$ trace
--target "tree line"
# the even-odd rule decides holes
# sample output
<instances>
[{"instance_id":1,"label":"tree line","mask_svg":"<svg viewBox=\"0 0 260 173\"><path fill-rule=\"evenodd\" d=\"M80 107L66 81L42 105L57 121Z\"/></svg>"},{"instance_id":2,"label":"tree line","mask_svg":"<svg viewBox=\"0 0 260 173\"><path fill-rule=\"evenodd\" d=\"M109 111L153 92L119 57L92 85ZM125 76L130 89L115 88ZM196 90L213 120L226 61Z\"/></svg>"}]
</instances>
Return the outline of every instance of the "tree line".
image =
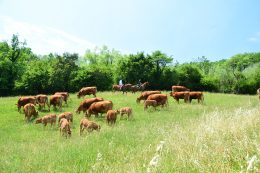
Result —
<instances>
[{"instance_id":1,"label":"tree line","mask_svg":"<svg viewBox=\"0 0 260 173\"><path fill-rule=\"evenodd\" d=\"M226 59L218 61L210 61L204 56L198 58L192 62L184 63L173 62L173 57L165 54L158 50L148 54L141 52L134 54L123 54L114 49L110 50L105 46L91 50L86 50L84 56L80 56L76 53L68 53L66 52L61 55L56 54L42 55L36 55L26 44L26 42L21 42L16 34L13 36L9 43L5 41L0 42L0 96L17 95L25 95L41 93L51 94L57 91L77 92L82 86L97 86L99 91L111 90L112 84L117 84L120 79L123 79L124 83L129 83L136 84L140 78L142 82L149 81L149 89L170 90L172 85L184 85L193 90L215 92L245 94L256 94L256 89L260 87L260 52L238 54Z\"/></svg>"}]
</instances>

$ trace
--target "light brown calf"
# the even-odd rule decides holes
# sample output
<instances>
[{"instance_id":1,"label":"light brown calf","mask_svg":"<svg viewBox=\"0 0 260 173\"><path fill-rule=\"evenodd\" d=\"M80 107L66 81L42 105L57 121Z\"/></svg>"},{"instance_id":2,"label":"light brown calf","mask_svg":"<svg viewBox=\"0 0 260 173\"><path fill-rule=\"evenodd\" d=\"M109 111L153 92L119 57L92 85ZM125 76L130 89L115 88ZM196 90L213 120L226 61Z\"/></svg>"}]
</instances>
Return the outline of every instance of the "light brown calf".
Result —
<instances>
[{"instance_id":1,"label":"light brown calf","mask_svg":"<svg viewBox=\"0 0 260 173\"><path fill-rule=\"evenodd\" d=\"M149 106L153 106L155 110L158 105L156 100L146 100L144 103L144 109L145 111L148 107Z\"/></svg>"},{"instance_id":2,"label":"light brown calf","mask_svg":"<svg viewBox=\"0 0 260 173\"><path fill-rule=\"evenodd\" d=\"M108 124L112 124L111 125L116 123L117 115L119 112L118 110L108 110L106 115L106 119Z\"/></svg>"},{"instance_id":3,"label":"light brown calf","mask_svg":"<svg viewBox=\"0 0 260 173\"><path fill-rule=\"evenodd\" d=\"M46 115L42 117L37 119L35 123L36 124L42 123L45 127L48 123L50 123L52 127L54 123L54 126L56 124L56 120L57 118L56 114L49 114L47 115Z\"/></svg>"},{"instance_id":4,"label":"light brown calf","mask_svg":"<svg viewBox=\"0 0 260 173\"><path fill-rule=\"evenodd\" d=\"M59 126L60 124L60 135L63 136L65 135L66 139L69 135L69 138L71 136L71 132L70 125L67 119L63 118L60 120Z\"/></svg>"},{"instance_id":5,"label":"light brown calf","mask_svg":"<svg viewBox=\"0 0 260 173\"><path fill-rule=\"evenodd\" d=\"M124 108L120 108L119 111L122 119L122 116L125 114L127 114L129 120L130 117L132 117L132 108L128 107L122 107Z\"/></svg>"},{"instance_id":6,"label":"light brown calf","mask_svg":"<svg viewBox=\"0 0 260 173\"><path fill-rule=\"evenodd\" d=\"M94 130L100 131L101 127L101 126L96 123L96 122L88 120L88 119L85 118L81 120L80 123L80 136L81 136L85 128L88 132L92 132Z\"/></svg>"},{"instance_id":7,"label":"light brown calf","mask_svg":"<svg viewBox=\"0 0 260 173\"><path fill-rule=\"evenodd\" d=\"M73 122L73 113L69 112L65 112L58 115L58 122L60 122L62 118L64 118L68 120L69 122Z\"/></svg>"},{"instance_id":8,"label":"light brown calf","mask_svg":"<svg viewBox=\"0 0 260 173\"><path fill-rule=\"evenodd\" d=\"M27 121L31 121L30 120L32 116L35 118L38 116L38 112L35 108L34 104L30 103L27 103L24 107L25 119L27 119Z\"/></svg>"}]
</instances>

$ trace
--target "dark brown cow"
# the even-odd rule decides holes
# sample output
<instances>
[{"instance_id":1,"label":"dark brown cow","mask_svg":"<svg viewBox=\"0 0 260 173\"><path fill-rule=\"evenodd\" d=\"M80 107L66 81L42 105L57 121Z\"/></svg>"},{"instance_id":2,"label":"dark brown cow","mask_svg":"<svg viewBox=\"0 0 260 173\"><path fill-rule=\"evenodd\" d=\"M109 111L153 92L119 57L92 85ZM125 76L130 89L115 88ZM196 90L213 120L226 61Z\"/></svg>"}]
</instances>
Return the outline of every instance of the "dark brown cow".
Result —
<instances>
[{"instance_id":1,"label":"dark brown cow","mask_svg":"<svg viewBox=\"0 0 260 173\"><path fill-rule=\"evenodd\" d=\"M24 107L25 119L27 119L27 121L31 121L30 120L32 116L35 118L38 116L38 112L35 108L34 104L30 103L27 103Z\"/></svg>"},{"instance_id":2,"label":"dark brown cow","mask_svg":"<svg viewBox=\"0 0 260 173\"><path fill-rule=\"evenodd\" d=\"M197 99L199 104L200 102L203 103L204 99L203 92L189 92L189 100L191 104L192 100L193 99Z\"/></svg>"},{"instance_id":3,"label":"dark brown cow","mask_svg":"<svg viewBox=\"0 0 260 173\"><path fill-rule=\"evenodd\" d=\"M73 122L73 113L69 112L65 112L58 115L58 121L59 123L61 119L64 118L68 120L69 122Z\"/></svg>"},{"instance_id":4,"label":"dark brown cow","mask_svg":"<svg viewBox=\"0 0 260 173\"><path fill-rule=\"evenodd\" d=\"M97 88L95 87L83 87L78 93L78 95L77 93L78 98L83 97L86 95L90 95L93 94L95 98L96 96Z\"/></svg>"},{"instance_id":5,"label":"dark brown cow","mask_svg":"<svg viewBox=\"0 0 260 173\"><path fill-rule=\"evenodd\" d=\"M166 94L151 94L153 95L149 95L147 99L148 100L156 100L157 101L157 105L161 105L163 108L163 106L167 106L168 104L168 99Z\"/></svg>"},{"instance_id":6,"label":"dark brown cow","mask_svg":"<svg viewBox=\"0 0 260 173\"><path fill-rule=\"evenodd\" d=\"M60 129L60 135L63 136L65 135L66 139L69 135L70 138L71 134L71 130L70 125L67 119L63 118L62 118L59 123Z\"/></svg>"},{"instance_id":7,"label":"dark brown cow","mask_svg":"<svg viewBox=\"0 0 260 173\"><path fill-rule=\"evenodd\" d=\"M121 87L121 91L123 91L123 94L126 93L126 95L129 90L130 92L133 85L128 83L129 84L126 84Z\"/></svg>"},{"instance_id":8,"label":"dark brown cow","mask_svg":"<svg viewBox=\"0 0 260 173\"><path fill-rule=\"evenodd\" d=\"M49 112L50 110L50 106L48 102L48 96L43 94L39 94L35 96L36 98L36 103L39 104L39 110L41 110L43 106L44 109L45 108L45 104L47 104Z\"/></svg>"},{"instance_id":9,"label":"dark brown cow","mask_svg":"<svg viewBox=\"0 0 260 173\"><path fill-rule=\"evenodd\" d=\"M106 115L106 119L108 124L112 124L111 125L116 123L117 115L119 112L118 110L108 110Z\"/></svg>"},{"instance_id":10,"label":"dark brown cow","mask_svg":"<svg viewBox=\"0 0 260 173\"><path fill-rule=\"evenodd\" d=\"M67 101L69 97L69 93L67 92L55 92L54 96L55 95L62 95L63 96L63 100L67 106Z\"/></svg>"},{"instance_id":11,"label":"dark brown cow","mask_svg":"<svg viewBox=\"0 0 260 173\"><path fill-rule=\"evenodd\" d=\"M149 82L145 82L139 86L137 85L132 85L130 89L132 92L133 93L137 92L138 91L144 91L145 89L149 84Z\"/></svg>"},{"instance_id":12,"label":"dark brown cow","mask_svg":"<svg viewBox=\"0 0 260 173\"><path fill-rule=\"evenodd\" d=\"M51 96L50 97L50 106L53 105L53 106L56 110L56 106L59 106L60 111L62 111L62 106L63 96L61 95L53 95Z\"/></svg>"},{"instance_id":13,"label":"dark brown cow","mask_svg":"<svg viewBox=\"0 0 260 173\"><path fill-rule=\"evenodd\" d=\"M81 136L85 128L88 132L92 132L94 130L100 131L101 127L101 126L96 123L96 122L88 120L88 119L85 118L81 120L80 123L80 136Z\"/></svg>"},{"instance_id":14,"label":"dark brown cow","mask_svg":"<svg viewBox=\"0 0 260 173\"><path fill-rule=\"evenodd\" d=\"M131 93L134 93L140 90L138 86L136 85L131 86L131 89L129 89L133 92Z\"/></svg>"},{"instance_id":15,"label":"dark brown cow","mask_svg":"<svg viewBox=\"0 0 260 173\"><path fill-rule=\"evenodd\" d=\"M179 99L184 99L184 102L187 103L189 102L189 92L185 91L187 92L170 92L170 96L172 96L179 104Z\"/></svg>"},{"instance_id":16,"label":"dark brown cow","mask_svg":"<svg viewBox=\"0 0 260 173\"><path fill-rule=\"evenodd\" d=\"M19 113L22 106L23 107L28 103L36 104L36 100L35 96L27 96L23 97L20 97L18 100L17 104L16 104L18 108Z\"/></svg>"},{"instance_id":17,"label":"dark brown cow","mask_svg":"<svg viewBox=\"0 0 260 173\"><path fill-rule=\"evenodd\" d=\"M190 89L189 89L184 86L172 86L172 91L175 92L188 91L190 91Z\"/></svg>"},{"instance_id":18,"label":"dark brown cow","mask_svg":"<svg viewBox=\"0 0 260 173\"><path fill-rule=\"evenodd\" d=\"M101 102L96 102L92 103L88 110L87 110L85 114L87 118L88 117L89 117L93 114L97 117L98 117L98 113L101 113L101 115L104 113L108 112L107 111L112 109L113 108L113 104L112 101L99 101Z\"/></svg>"},{"instance_id":19,"label":"dark brown cow","mask_svg":"<svg viewBox=\"0 0 260 173\"><path fill-rule=\"evenodd\" d=\"M57 118L56 114L49 114L47 115L46 115L42 117L37 119L35 123L36 124L42 123L45 127L48 123L50 123L52 127L54 123L55 126L56 122L56 118Z\"/></svg>"},{"instance_id":20,"label":"dark brown cow","mask_svg":"<svg viewBox=\"0 0 260 173\"><path fill-rule=\"evenodd\" d=\"M104 99L100 97L96 97L94 98L90 98L85 100L81 102L79 106L76 110L76 114L77 112L79 115L82 110L84 114L88 108L89 108L92 103L97 102L105 100Z\"/></svg>"},{"instance_id":21,"label":"dark brown cow","mask_svg":"<svg viewBox=\"0 0 260 173\"><path fill-rule=\"evenodd\" d=\"M140 100L146 100L149 95L156 94L161 94L161 91L144 91L146 92L142 92L140 96L137 98L136 102L139 103L140 103Z\"/></svg>"}]
</instances>

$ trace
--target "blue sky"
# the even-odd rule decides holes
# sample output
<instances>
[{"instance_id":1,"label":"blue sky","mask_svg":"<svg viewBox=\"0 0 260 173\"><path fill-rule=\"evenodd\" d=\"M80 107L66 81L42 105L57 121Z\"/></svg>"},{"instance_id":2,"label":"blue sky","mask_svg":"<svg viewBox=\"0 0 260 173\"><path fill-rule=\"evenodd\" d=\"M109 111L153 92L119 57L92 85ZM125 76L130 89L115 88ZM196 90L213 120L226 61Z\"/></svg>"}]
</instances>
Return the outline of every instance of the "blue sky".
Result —
<instances>
[{"instance_id":1,"label":"blue sky","mask_svg":"<svg viewBox=\"0 0 260 173\"><path fill-rule=\"evenodd\" d=\"M93 49L96 46L106 45L110 48L114 48L124 53L134 53L142 51L146 53L150 53L156 50L160 50L180 62L185 62L194 60L200 56L204 56L213 61L228 58L238 53L251 52L255 52L260 51L260 1L256 0L160 0L73 0L0 0L0 40L10 40L12 33L18 33L21 39L26 39L29 47L37 54L46 54L50 52L61 53L67 51L72 52L76 52L82 55L87 48Z\"/></svg>"}]
</instances>

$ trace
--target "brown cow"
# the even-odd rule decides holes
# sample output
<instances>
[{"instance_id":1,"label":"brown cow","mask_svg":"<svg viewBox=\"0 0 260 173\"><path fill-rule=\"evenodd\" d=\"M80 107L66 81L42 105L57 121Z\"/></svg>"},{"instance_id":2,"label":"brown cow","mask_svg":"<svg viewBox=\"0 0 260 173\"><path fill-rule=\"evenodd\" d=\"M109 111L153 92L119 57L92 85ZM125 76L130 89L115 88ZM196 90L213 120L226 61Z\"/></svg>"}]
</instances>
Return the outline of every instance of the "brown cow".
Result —
<instances>
[{"instance_id":1,"label":"brown cow","mask_svg":"<svg viewBox=\"0 0 260 173\"><path fill-rule=\"evenodd\" d=\"M144 91L146 92L142 92L140 96L137 98L136 102L139 103L140 103L140 100L146 100L149 95L156 94L161 94L161 91Z\"/></svg>"},{"instance_id":2,"label":"brown cow","mask_svg":"<svg viewBox=\"0 0 260 173\"><path fill-rule=\"evenodd\" d=\"M85 128L88 132L92 132L94 130L100 131L101 127L101 126L96 123L96 122L88 120L89 119L83 118L80 122L80 136L81 136Z\"/></svg>"},{"instance_id":3,"label":"brown cow","mask_svg":"<svg viewBox=\"0 0 260 173\"><path fill-rule=\"evenodd\" d=\"M55 95L62 95L63 96L63 100L67 106L67 101L69 97L69 93L67 92L55 92L54 96Z\"/></svg>"},{"instance_id":4,"label":"brown cow","mask_svg":"<svg viewBox=\"0 0 260 173\"><path fill-rule=\"evenodd\" d=\"M25 119L27 119L27 121L31 121L30 120L32 116L35 118L38 116L38 112L35 108L34 104L30 103L27 103L24 107Z\"/></svg>"},{"instance_id":5,"label":"brown cow","mask_svg":"<svg viewBox=\"0 0 260 173\"><path fill-rule=\"evenodd\" d=\"M187 103L189 102L189 92L185 91L187 92L170 92L170 96L172 96L179 104L179 99L184 99L184 102Z\"/></svg>"},{"instance_id":6,"label":"brown cow","mask_svg":"<svg viewBox=\"0 0 260 173\"><path fill-rule=\"evenodd\" d=\"M96 97L94 98L90 98L85 100L81 102L79 106L76 110L76 114L77 112L79 115L82 110L84 114L88 108L89 108L92 103L97 102L105 100L104 99L100 97Z\"/></svg>"},{"instance_id":7,"label":"brown cow","mask_svg":"<svg viewBox=\"0 0 260 173\"><path fill-rule=\"evenodd\" d=\"M66 118L62 118L59 123L60 129L60 135L63 136L65 135L66 139L69 135L70 138L71 134L71 130L70 125L67 119Z\"/></svg>"},{"instance_id":8,"label":"brown cow","mask_svg":"<svg viewBox=\"0 0 260 173\"><path fill-rule=\"evenodd\" d=\"M149 95L147 99L148 100L156 100L157 101L157 105L161 105L163 108L163 106L167 106L168 104L168 99L166 94L151 94L153 95Z\"/></svg>"},{"instance_id":9,"label":"brown cow","mask_svg":"<svg viewBox=\"0 0 260 173\"><path fill-rule=\"evenodd\" d=\"M189 100L191 104L192 100L193 99L197 99L199 104L200 102L203 103L204 99L203 92L189 92Z\"/></svg>"},{"instance_id":10,"label":"brown cow","mask_svg":"<svg viewBox=\"0 0 260 173\"><path fill-rule=\"evenodd\" d=\"M108 110L106 115L106 119L108 124L112 124L111 125L116 123L117 115L119 112L118 110Z\"/></svg>"},{"instance_id":11,"label":"brown cow","mask_svg":"<svg viewBox=\"0 0 260 173\"><path fill-rule=\"evenodd\" d=\"M65 112L58 115L58 121L59 123L61 119L64 118L68 120L69 122L73 122L73 113L69 112Z\"/></svg>"},{"instance_id":12,"label":"brown cow","mask_svg":"<svg viewBox=\"0 0 260 173\"><path fill-rule=\"evenodd\" d=\"M83 97L86 95L90 95L93 94L95 98L96 96L97 88L95 87L84 87L78 92L77 96L78 98Z\"/></svg>"},{"instance_id":13,"label":"brown cow","mask_svg":"<svg viewBox=\"0 0 260 173\"><path fill-rule=\"evenodd\" d=\"M172 91L175 92L188 91L190 91L190 89L189 89L184 86L172 86Z\"/></svg>"},{"instance_id":14,"label":"brown cow","mask_svg":"<svg viewBox=\"0 0 260 173\"><path fill-rule=\"evenodd\" d=\"M156 108L158 105L156 100L145 100L144 105L144 109L145 111L148 107L149 106L153 106L156 111Z\"/></svg>"},{"instance_id":15,"label":"brown cow","mask_svg":"<svg viewBox=\"0 0 260 173\"><path fill-rule=\"evenodd\" d=\"M27 103L31 103L35 105L36 104L36 100L35 96L27 96L23 97L20 97L18 100L17 104L16 104L18 108L19 113L22 106L23 108Z\"/></svg>"},{"instance_id":16,"label":"brown cow","mask_svg":"<svg viewBox=\"0 0 260 173\"><path fill-rule=\"evenodd\" d=\"M112 109L113 107L113 105L112 101L99 101L101 102L96 102L92 103L88 110L87 110L85 114L87 116L85 117L89 117L93 114L96 116L94 117L98 117L98 113L101 113L101 117L102 115L102 114L107 112L107 111Z\"/></svg>"},{"instance_id":17,"label":"brown cow","mask_svg":"<svg viewBox=\"0 0 260 173\"><path fill-rule=\"evenodd\" d=\"M132 118L132 108L128 107L122 107L124 108L120 108L119 111L122 119L122 117L125 113L128 117L128 120L131 116Z\"/></svg>"},{"instance_id":18,"label":"brown cow","mask_svg":"<svg viewBox=\"0 0 260 173\"><path fill-rule=\"evenodd\" d=\"M46 115L40 118L36 119L35 125L36 124L42 123L45 127L47 124L48 123L52 124L50 125L52 126L56 124L56 118L57 118L56 114L50 114Z\"/></svg>"},{"instance_id":19,"label":"brown cow","mask_svg":"<svg viewBox=\"0 0 260 173\"><path fill-rule=\"evenodd\" d=\"M51 96L50 97L50 106L53 105L53 106L56 110L56 106L59 106L60 111L62 111L62 106L63 96L61 95L53 95Z\"/></svg>"},{"instance_id":20,"label":"brown cow","mask_svg":"<svg viewBox=\"0 0 260 173\"><path fill-rule=\"evenodd\" d=\"M50 106L48 102L48 96L43 94L39 94L35 96L36 100L36 103L39 104L39 110L41 110L43 106L43 108L45 108L45 104L47 104L48 108L48 111L50 111Z\"/></svg>"}]
</instances>

